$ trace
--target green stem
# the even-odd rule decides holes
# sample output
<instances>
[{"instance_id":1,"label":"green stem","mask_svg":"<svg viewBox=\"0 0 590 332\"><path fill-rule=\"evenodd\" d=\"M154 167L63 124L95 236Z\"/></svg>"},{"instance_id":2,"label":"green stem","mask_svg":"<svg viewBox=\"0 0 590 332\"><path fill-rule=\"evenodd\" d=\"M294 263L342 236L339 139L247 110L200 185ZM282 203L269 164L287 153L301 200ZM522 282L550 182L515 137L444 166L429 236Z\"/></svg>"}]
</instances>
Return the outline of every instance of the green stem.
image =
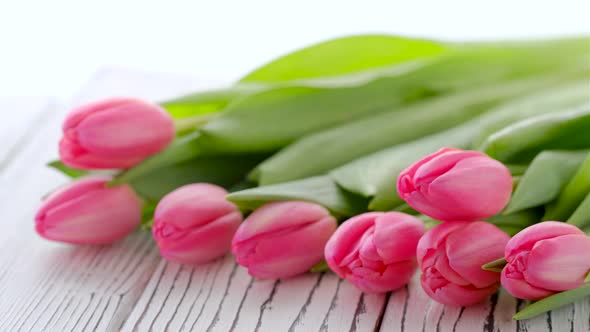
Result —
<instances>
[{"instance_id":1,"label":"green stem","mask_svg":"<svg viewBox=\"0 0 590 332\"><path fill-rule=\"evenodd\" d=\"M485 264L480 267L484 270L494 272L501 272L503 268L507 263L506 259L503 257L501 258Z\"/></svg>"},{"instance_id":2,"label":"green stem","mask_svg":"<svg viewBox=\"0 0 590 332\"><path fill-rule=\"evenodd\" d=\"M322 260L322 261L314 265L310 270L310 272L314 273L318 273L328 271L330 270L329 266L325 260Z\"/></svg>"}]
</instances>

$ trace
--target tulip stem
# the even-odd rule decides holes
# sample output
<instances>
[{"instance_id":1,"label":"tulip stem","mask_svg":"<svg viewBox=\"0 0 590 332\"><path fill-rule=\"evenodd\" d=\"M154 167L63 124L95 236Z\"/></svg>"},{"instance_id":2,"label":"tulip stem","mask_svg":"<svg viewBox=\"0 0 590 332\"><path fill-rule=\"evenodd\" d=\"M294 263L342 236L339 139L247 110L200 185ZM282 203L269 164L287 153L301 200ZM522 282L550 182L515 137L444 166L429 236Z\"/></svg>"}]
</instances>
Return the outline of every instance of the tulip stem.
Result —
<instances>
[{"instance_id":1,"label":"tulip stem","mask_svg":"<svg viewBox=\"0 0 590 332\"><path fill-rule=\"evenodd\" d=\"M178 134L182 134L196 129L202 126L211 120L216 117L217 114L213 113L208 113L202 114L196 116L188 117L178 118L174 120L175 124L175 129Z\"/></svg>"},{"instance_id":2,"label":"tulip stem","mask_svg":"<svg viewBox=\"0 0 590 332\"><path fill-rule=\"evenodd\" d=\"M507 263L506 259L503 257L501 258L485 264L480 267L484 270L494 272L501 272L503 268Z\"/></svg>"},{"instance_id":3,"label":"tulip stem","mask_svg":"<svg viewBox=\"0 0 590 332\"><path fill-rule=\"evenodd\" d=\"M329 266L325 260L322 260L322 261L314 265L310 270L310 272L314 273L318 273L328 271L330 270Z\"/></svg>"},{"instance_id":4,"label":"tulip stem","mask_svg":"<svg viewBox=\"0 0 590 332\"><path fill-rule=\"evenodd\" d=\"M590 270L589 270L587 275L586 276L584 280L585 283L590 283Z\"/></svg>"}]
</instances>

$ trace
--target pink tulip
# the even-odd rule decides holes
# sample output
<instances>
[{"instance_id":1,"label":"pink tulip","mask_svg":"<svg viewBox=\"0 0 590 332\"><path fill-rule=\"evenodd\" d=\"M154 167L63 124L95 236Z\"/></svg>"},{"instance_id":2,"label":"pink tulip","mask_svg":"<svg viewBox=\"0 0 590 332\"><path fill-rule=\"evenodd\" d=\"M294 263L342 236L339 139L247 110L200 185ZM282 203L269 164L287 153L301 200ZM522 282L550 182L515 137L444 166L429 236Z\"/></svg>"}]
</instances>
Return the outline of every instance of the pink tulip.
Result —
<instances>
[{"instance_id":1,"label":"pink tulip","mask_svg":"<svg viewBox=\"0 0 590 332\"><path fill-rule=\"evenodd\" d=\"M441 224L428 231L419 242L417 253L418 261L422 271L421 282L423 288L428 295L436 301L444 304L458 306L466 306L481 302L488 296L494 293L499 286L500 274L482 270L482 265L502 257L505 246L510 237L494 225L486 222L477 221L475 222L450 222Z\"/></svg>"},{"instance_id":2,"label":"pink tulip","mask_svg":"<svg viewBox=\"0 0 590 332\"><path fill-rule=\"evenodd\" d=\"M397 189L400 197L416 210L435 219L443 221L469 221L482 220L498 213L508 204L512 189L512 178L509 170L501 163L480 152L447 148L443 148L415 163L402 172L398 178Z\"/></svg>"},{"instance_id":3,"label":"pink tulip","mask_svg":"<svg viewBox=\"0 0 590 332\"><path fill-rule=\"evenodd\" d=\"M86 178L73 182L66 187L53 193L45 200L35 216L36 226L36 231L46 239L74 244L109 244L121 239L131 233L141 223L142 203L129 185L123 185L112 187L105 187L111 179L107 177L100 177L96 176Z\"/></svg>"},{"instance_id":4,"label":"pink tulip","mask_svg":"<svg viewBox=\"0 0 590 332\"><path fill-rule=\"evenodd\" d=\"M161 151L173 140L175 133L174 124L170 115L157 105L135 99L125 98L114 98L85 105L74 110L67 117L63 125L63 136L59 145L60 158L67 165L75 168L88 169L107 169L128 168L137 164L147 157Z\"/></svg>"},{"instance_id":5,"label":"pink tulip","mask_svg":"<svg viewBox=\"0 0 590 332\"><path fill-rule=\"evenodd\" d=\"M323 259L324 247L329 238L337 227L336 219L322 206L312 203L300 201L280 201L266 204L253 212L242 224L238 230L233 240L232 249L238 263L247 268L250 275L259 278L286 278L304 273Z\"/></svg>"},{"instance_id":6,"label":"pink tulip","mask_svg":"<svg viewBox=\"0 0 590 332\"><path fill-rule=\"evenodd\" d=\"M188 264L198 264L210 261L226 254L230 249L232 238L242 220L242 215L236 205L226 200L227 191L215 185L203 183L197 183L184 186L177 189L167 195L159 202L154 215L153 235L158 245L161 255L168 260Z\"/></svg>"},{"instance_id":7,"label":"pink tulip","mask_svg":"<svg viewBox=\"0 0 590 332\"><path fill-rule=\"evenodd\" d=\"M396 212L382 213L378 212L360 214L344 222L331 237L325 248L325 258L331 269L342 278L347 279L363 292L370 293L381 293L398 289L407 283L416 270L416 249L419 239L425 233L425 228L421 220L407 214Z\"/></svg>"},{"instance_id":8,"label":"pink tulip","mask_svg":"<svg viewBox=\"0 0 590 332\"><path fill-rule=\"evenodd\" d=\"M514 236L508 243L505 249L505 257L508 263L503 269L501 278L502 286L513 296L524 299L538 300L557 292L569 290L583 285L585 276L590 272L590 237L585 235L581 230L574 226L562 222L548 221L528 227Z\"/></svg>"}]
</instances>

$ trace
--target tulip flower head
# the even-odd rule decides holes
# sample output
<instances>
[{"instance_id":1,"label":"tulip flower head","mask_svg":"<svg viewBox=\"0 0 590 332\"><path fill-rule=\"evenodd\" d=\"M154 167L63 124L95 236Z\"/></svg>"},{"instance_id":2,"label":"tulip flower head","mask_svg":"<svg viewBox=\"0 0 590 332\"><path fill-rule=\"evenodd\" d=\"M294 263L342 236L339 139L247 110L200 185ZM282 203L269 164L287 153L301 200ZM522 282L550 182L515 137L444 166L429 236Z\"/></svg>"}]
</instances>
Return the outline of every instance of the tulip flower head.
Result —
<instances>
[{"instance_id":1,"label":"tulip flower head","mask_svg":"<svg viewBox=\"0 0 590 332\"><path fill-rule=\"evenodd\" d=\"M416 210L435 219L443 221L469 221L482 220L498 213L508 204L512 189L512 178L509 170L501 163L478 151L467 151L449 148L444 148L415 163L403 171L398 178L397 189L400 197Z\"/></svg>"},{"instance_id":2,"label":"tulip flower head","mask_svg":"<svg viewBox=\"0 0 590 332\"><path fill-rule=\"evenodd\" d=\"M225 199L228 191L215 185L204 183L197 183L183 186L166 195L158 204L155 211L152 232L162 256L168 260L188 264L195 264L204 263L225 255L229 251L234 234L242 221L242 215L237 206Z\"/></svg>"},{"instance_id":3,"label":"tulip flower head","mask_svg":"<svg viewBox=\"0 0 590 332\"><path fill-rule=\"evenodd\" d=\"M516 234L508 243L505 249L505 257L508 263L502 271L501 281L504 288L512 295L520 299L538 300L557 292L569 290L583 285L585 276L590 272L590 237L576 227L562 222L548 221L533 225Z\"/></svg>"},{"instance_id":4,"label":"tulip flower head","mask_svg":"<svg viewBox=\"0 0 590 332\"><path fill-rule=\"evenodd\" d=\"M414 273L417 267L416 256L416 249L419 239L425 233L425 228L421 220L410 215L398 212L373 212L359 215L344 222L331 237L325 248L325 258L331 269L342 278L347 279L363 292L370 293L381 293L398 289L406 284Z\"/></svg>"},{"instance_id":5,"label":"tulip flower head","mask_svg":"<svg viewBox=\"0 0 590 332\"><path fill-rule=\"evenodd\" d=\"M125 98L114 98L85 105L74 110L68 115L63 125L63 136L59 145L60 158L67 165L75 168L88 169L123 169L131 167L137 164L147 157L162 150L173 140L175 133L173 120L170 115L157 105L135 99Z\"/></svg>"},{"instance_id":6,"label":"tulip flower head","mask_svg":"<svg viewBox=\"0 0 590 332\"><path fill-rule=\"evenodd\" d=\"M106 187L111 178L94 176L81 179L70 184L66 187L51 194L42 204L35 217L37 233L43 237L50 240L74 244L87 244L91 245L108 244L118 241L134 231L141 222L142 203L130 186L124 185L113 187Z\"/></svg>"},{"instance_id":7,"label":"tulip flower head","mask_svg":"<svg viewBox=\"0 0 590 332\"><path fill-rule=\"evenodd\" d=\"M314 265L323 259L324 246L337 227L336 219L323 207L317 204L301 201L281 201L266 204L254 211L242 224L235 235L232 245L232 250L238 263L247 268L250 275L259 278L286 278L307 272Z\"/></svg>"},{"instance_id":8,"label":"tulip flower head","mask_svg":"<svg viewBox=\"0 0 590 332\"><path fill-rule=\"evenodd\" d=\"M421 282L423 288L428 295L436 301L444 304L458 306L466 306L481 302L488 296L494 293L499 288L500 275L495 272L485 271L480 267L484 264L502 257L504 248L510 237L494 225L486 222L478 221L475 222L448 222L436 226L425 234L419 241L417 253L418 261L422 271Z\"/></svg>"}]
</instances>

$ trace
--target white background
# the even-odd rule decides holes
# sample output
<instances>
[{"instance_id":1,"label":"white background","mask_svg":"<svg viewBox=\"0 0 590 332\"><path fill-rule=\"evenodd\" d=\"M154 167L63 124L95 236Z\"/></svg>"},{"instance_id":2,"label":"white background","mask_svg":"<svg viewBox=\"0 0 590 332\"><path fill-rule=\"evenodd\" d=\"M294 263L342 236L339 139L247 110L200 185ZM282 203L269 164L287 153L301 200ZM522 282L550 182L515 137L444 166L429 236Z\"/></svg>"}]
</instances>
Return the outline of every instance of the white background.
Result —
<instances>
[{"instance_id":1,"label":"white background","mask_svg":"<svg viewBox=\"0 0 590 332\"><path fill-rule=\"evenodd\" d=\"M342 35L364 33L388 33L455 40L553 36L590 33L590 0L521 0L457 1L443 0L421 1L345 1L300 0L296 1L247 0L137 1L108 0L96 1L68 0L10 1L0 0L0 95L49 95L67 98L98 69L105 66L129 67L143 70L181 73L223 82L234 80L251 69L277 56L311 43Z\"/></svg>"}]
</instances>

